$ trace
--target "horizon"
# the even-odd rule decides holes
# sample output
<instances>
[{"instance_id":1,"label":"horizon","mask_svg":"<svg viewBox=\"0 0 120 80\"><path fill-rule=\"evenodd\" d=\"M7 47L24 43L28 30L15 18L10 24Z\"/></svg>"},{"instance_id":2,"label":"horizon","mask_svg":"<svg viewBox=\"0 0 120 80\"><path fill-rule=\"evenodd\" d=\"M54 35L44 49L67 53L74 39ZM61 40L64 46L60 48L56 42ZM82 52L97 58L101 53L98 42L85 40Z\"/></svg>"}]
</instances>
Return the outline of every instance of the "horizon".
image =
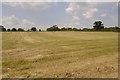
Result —
<instances>
[{"instance_id":1,"label":"horizon","mask_svg":"<svg viewBox=\"0 0 120 80\"><path fill-rule=\"evenodd\" d=\"M2 5L2 25L7 28L11 28L13 27L17 28L22 27L20 28L27 29L33 27L35 27L39 29L45 30L50 27L54 25L59 25L57 26L61 28L64 27L87 28L92 28L94 22L99 20L102 21L105 27L114 26L118 26L118 7L117 2L33 2L35 3L27 2L3 2Z\"/></svg>"}]
</instances>

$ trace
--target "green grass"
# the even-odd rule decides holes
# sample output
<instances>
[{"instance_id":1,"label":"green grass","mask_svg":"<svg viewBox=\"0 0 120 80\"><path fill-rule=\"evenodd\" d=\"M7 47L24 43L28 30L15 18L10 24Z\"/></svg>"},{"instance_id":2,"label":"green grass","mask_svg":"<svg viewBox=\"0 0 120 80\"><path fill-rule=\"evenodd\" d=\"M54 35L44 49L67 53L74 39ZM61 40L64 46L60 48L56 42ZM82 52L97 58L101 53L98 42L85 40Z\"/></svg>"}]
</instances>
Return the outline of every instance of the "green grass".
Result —
<instances>
[{"instance_id":1,"label":"green grass","mask_svg":"<svg viewBox=\"0 0 120 80\"><path fill-rule=\"evenodd\" d=\"M90 78L90 77L94 78L111 77L116 77L119 75L117 74L118 68L117 66L118 64L117 60L118 56L118 33L110 32L75 32L69 31L71 32L3 32L2 35L2 44L3 56L2 54L3 61L2 66L3 64L3 70L2 68L3 73L3 77L45 77L51 77L49 78L56 77L77 77L82 78L80 77L86 78Z\"/></svg>"}]
</instances>

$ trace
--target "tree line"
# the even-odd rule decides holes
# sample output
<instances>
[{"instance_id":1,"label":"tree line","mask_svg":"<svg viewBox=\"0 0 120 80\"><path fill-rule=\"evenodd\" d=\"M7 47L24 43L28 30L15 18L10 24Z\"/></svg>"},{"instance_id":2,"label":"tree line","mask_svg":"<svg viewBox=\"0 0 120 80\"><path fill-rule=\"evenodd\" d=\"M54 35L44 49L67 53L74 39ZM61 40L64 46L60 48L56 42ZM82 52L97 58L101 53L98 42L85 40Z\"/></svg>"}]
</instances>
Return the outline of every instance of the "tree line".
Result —
<instances>
[{"instance_id":1,"label":"tree line","mask_svg":"<svg viewBox=\"0 0 120 80\"><path fill-rule=\"evenodd\" d=\"M0 26L0 31L4 31L2 32L9 31L7 32L11 31L14 32L18 31L22 32L27 31L41 31L41 29L37 30L37 28L35 27L30 28L32 29L25 30L21 28L15 29L17 28L7 29L3 26Z\"/></svg>"},{"instance_id":2,"label":"tree line","mask_svg":"<svg viewBox=\"0 0 120 80\"><path fill-rule=\"evenodd\" d=\"M120 31L120 28L115 26L116 27L111 27L105 28L103 23L101 22L103 21L95 21L93 25L93 28L85 28L81 29L75 28L69 28L71 27L67 28L63 27L64 28L60 28L56 25L53 25L53 26L46 29L46 31L112 31L116 32ZM31 29L25 30L21 28L15 29L17 28L7 29L3 26L0 26L0 31L4 31L3 32L7 31L10 32L8 31L17 32L15 31L21 32L28 31L26 32L33 31L41 31L41 29L38 30L36 27L32 27Z\"/></svg>"}]
</instances>

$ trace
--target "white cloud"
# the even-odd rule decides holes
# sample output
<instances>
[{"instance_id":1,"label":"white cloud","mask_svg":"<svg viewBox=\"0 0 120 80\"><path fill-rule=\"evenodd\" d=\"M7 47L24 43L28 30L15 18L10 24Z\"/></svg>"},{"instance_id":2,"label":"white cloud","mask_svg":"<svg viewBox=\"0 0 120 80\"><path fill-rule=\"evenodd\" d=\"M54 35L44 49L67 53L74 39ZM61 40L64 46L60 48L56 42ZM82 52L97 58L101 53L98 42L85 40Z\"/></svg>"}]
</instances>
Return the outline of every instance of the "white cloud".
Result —
<instances>
[{"instance_id":1,"label":"white cloud","mask_svg":"<svg viewBox=\"0 0 120 80\"><path fill-rule=\"evenodd\" d=\"M23 27L27 26L25 27L29 27L32 26L30 27L35 26L35 23L32 22L25 19L23 19L22 21L22 25Z\"/></svg>"},{"instance_id":2,"label":"white cloud","mask_svg":"<svg viewBox=\"0 0 120 80\"><path fill-rule=\"evenodd\" d=\"M80 20L80 17L78 16L73 16L73 20Z\"/></svg>"},{"instance_id":3,"label":"white cloud","mask_svg":"<svg viewBox=\"0 0 120 80\"><path fill-rule=\"evenodd\" d=\"M98 13L98 9L94 8L92 9L91 9L87 11L84 13L83 14L84 17L87 18L92 18L97 11Z\"/></svg>"},{"instance_id":4,"label":"white cloud","mask_svg":"<svg viewBox=\"0 0 120 80\"><path fill-rule=\"evenodd\" d=\"M20 7L24 9L44 9L48 8L53 4L50 2L10 2L6 3L2 3L4 4L12 7L18 7L16 6Z\"/></svg>"},{"instance_id":5,"label":"white cloud","mask_svg":"<svg viewBox=\"0 0 120 80\"><path fill-rule=\"evenodd\" d=\"M46 27L50 27L48 25L40 24L35 23L26 19L24 19L22 20L13 15L11 16L9 16L3 17L2 21L2 25L6 27L7 28L11 28L15 27L16 28L21 28L19 27L26 29L28 29L32 27L37 27L39 29L40 28L44 30Z\"/></svg>"},{"instance_id":6,"label":"white cloud","mask_svg":"<svg viewBox=\"0 0 120 80\"><path fill-rule=\"evenodd\" d=\"M95 8L97 4L97 2L89 3L86 2L82 3L77 3L73 2L75 3L69 3L68 7L66 9L66 13L70 14L71 16L72 14L73 20L80 20L80 17L83 16L86 18L90 18L94 17L95 13L99 11L97 10L99 9Z\"/></svg>"},{"instance_id":7,"label":"white cloud","mask_svg":"<svg viewBox=\"0 0 120 80\"><path fill-rule=\"evenodd\" d=\"M78 14L80 12L78 12L80 9L80 5L79 5L76 3L69 3L68 7L65 9L66 13L70 14L71 16L72 14L73 20L80 20L80 18Z\"/></svg>"},{"instance_id":8,"label":"white cloud","mask_svg":"<svg viewBox=\"0 0 120 80\"><path fill-rule=\"evenodd\" d=\"M66 12L72 14L76 13L77 9L78 11L80 7L77 3L69 3L69 5L67 9L66 7Z\"/></svg>"},{"instance_id":9,"label":"white cloud","mask_svg":"<svg viewBox=\"0 0 120 80\"><path fill-rule=\"evenodd\" d=\"M94 8L90 10L93 12L97 12L99 10L95 8Z\"/></svg>"},{"instance_id":10,"label":"white cloud","mask_svg":"<svg viewBox=\"0 0 120 80\"><path fill-rule=\"evenodd\" d=\"M75 26L79 27L83 26L84 23L86 25L83 20L87 20L86 19L88 20L88 18L92 18L91 19L95 16L98 11L98 9L96 7L98 3L96 2L88 3L90 2L82 2L84 3L75 2L71 3L73 2L69 3L68 7L65 9L66 13L72 16L73 20L74 23L68 24L65 26L70 25L75 27Z\"/></svg>"},{"instance_id":11,"label":"white cloud","mask_svg":"<svg viewBox=\"0 0 120 80\"><path fill-rule=\"evenodd\" d=\"M105 13L100 15L102 16L100 17L104 17L108 14Z\"/></svg>"},{"instance_id":12,"label":"white cloud","mask_svg":"<svg viewBox=\"0 0 120 80\"><path fill-rule=\"evenodd\" d=\"M11 16L3 17L2 22L3 25L9 27L20 27L22 25L20 24L21 22L18 18L13 15Z\"/></svg>"}]
</instances>

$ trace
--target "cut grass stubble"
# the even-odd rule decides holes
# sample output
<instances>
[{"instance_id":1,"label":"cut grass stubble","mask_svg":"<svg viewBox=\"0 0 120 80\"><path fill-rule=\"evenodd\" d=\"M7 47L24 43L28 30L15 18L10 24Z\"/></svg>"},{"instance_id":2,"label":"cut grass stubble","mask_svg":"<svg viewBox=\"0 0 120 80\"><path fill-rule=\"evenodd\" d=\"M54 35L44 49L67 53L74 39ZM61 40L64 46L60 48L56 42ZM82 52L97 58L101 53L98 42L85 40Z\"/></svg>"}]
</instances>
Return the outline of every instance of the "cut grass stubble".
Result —
<instances>
[{"instance_id":1,"label":"cut grass stubble","mask_svg":"<svg viewBox=\"0 0 120 80\"><path fill-rule=\"evenodd\" d=\"M50 78L57 77L67 77L88 78L114 78L118 76L118 66L117 68L118 62L117 63L118 55L118 37L117 33L111 32L14 32L4 32L3 35L2 39L3 47L3 53L2 58L3 56L3 61L2 66L3 64L3 77L37 77L41 78L50 77Z\"/></svg>"}]
</instances>

